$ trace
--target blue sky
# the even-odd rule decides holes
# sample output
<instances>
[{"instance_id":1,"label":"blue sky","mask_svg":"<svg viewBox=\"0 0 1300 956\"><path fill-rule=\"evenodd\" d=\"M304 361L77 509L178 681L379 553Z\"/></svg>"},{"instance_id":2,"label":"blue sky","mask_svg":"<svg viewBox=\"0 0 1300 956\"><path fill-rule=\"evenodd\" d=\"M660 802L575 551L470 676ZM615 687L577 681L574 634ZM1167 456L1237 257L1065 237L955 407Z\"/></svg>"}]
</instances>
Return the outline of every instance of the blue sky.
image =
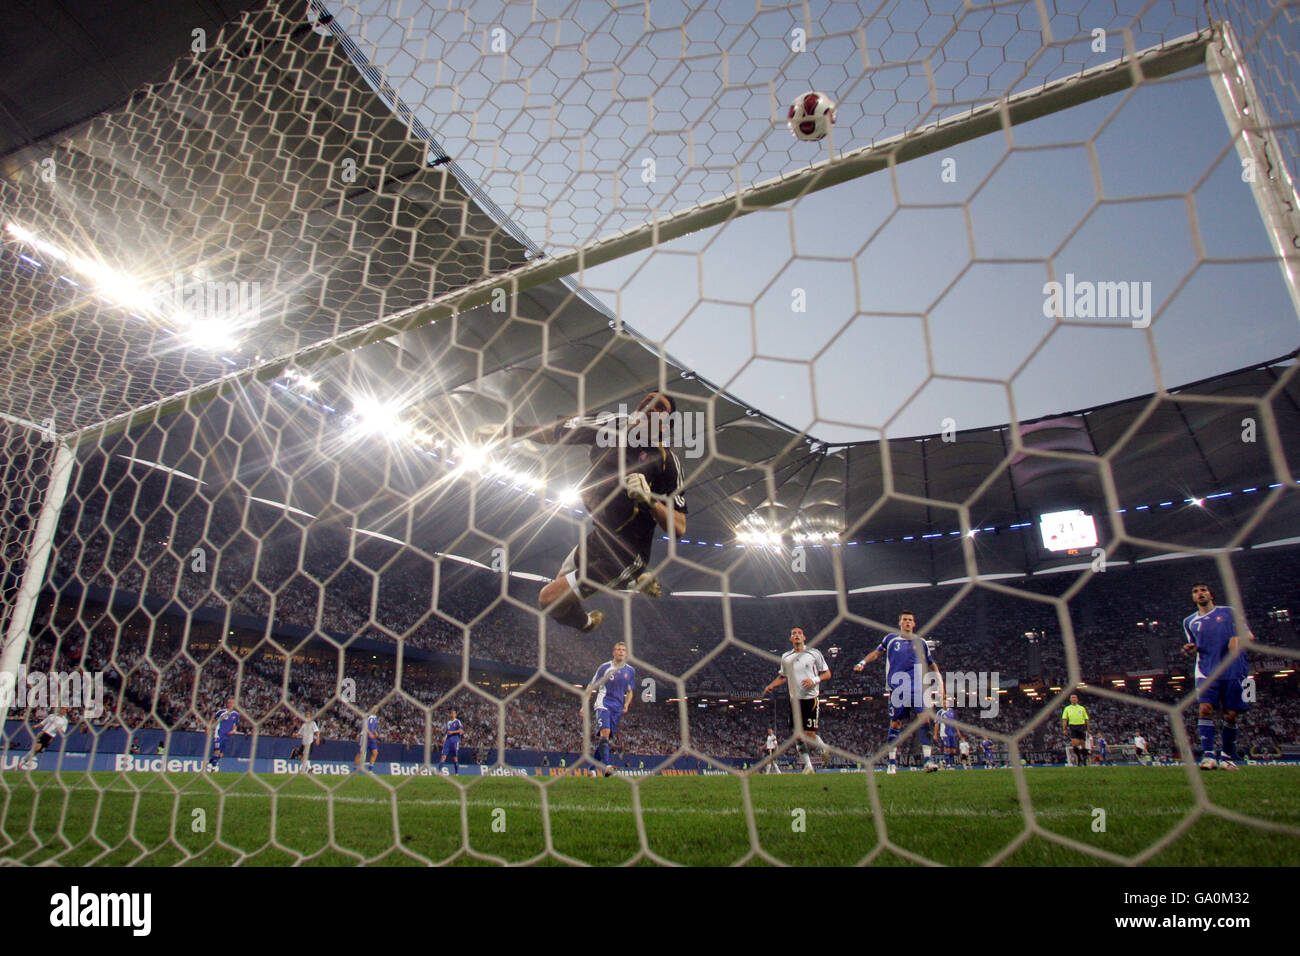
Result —
<instances>
[{"instance_id":1,"label":"blue sky","mask_svg":"<svg viewBox=\"0 0 1300 956\"><path fill-rule=\"evenodd\" d=\"M1290 351L1300 337L1296 319L1208 79L1189 72L976 141L591 270L580 280L624 320L686 365L775 417L833 442L934 433L950 418L961 429L1071 410L1189 382ZM550 252L562 251L827 157L831 151L854 149L992 98L1114 59L1127 26L1139 48L1195 30L1199 3L1159 3L1137 24L1125 4L1058 3L1049 27L1056 39L1082 38L1042 53L1042 27L1034 4L954 18L926 15L922 4L899 3L866 23L853 4L810 4L815 21L805 22L802 5L755 14L752 3L715 3L693 14L677 3L652 2L649 31L640 4L614 11L602 1L533 5L480 3L454 15L405 0L366 0L328 7L453 158L534 241ZM1114 319L1059 324L1043 315L1044 283L1070 273L1085 281L1150 283L1155 319L1146 331ZM785 103L808 88L823 89L840 104L833 144L797 143L781 121ZM1090 49L1092 28L1109 30L1105 53ZM796 28L807 29L806 50L792 51ZM943 160L955 161L955 182L941 178ZM804 290L806 312L792 311L796 290Z\"/></svg>"}]
</instances>

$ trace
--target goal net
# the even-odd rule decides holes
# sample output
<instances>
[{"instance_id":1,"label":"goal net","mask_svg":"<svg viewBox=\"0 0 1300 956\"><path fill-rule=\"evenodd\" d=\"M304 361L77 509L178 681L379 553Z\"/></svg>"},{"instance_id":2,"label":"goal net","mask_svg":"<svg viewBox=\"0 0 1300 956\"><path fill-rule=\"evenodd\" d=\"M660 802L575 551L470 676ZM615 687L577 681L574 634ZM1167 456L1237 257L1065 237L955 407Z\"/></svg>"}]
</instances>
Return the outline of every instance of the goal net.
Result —
<instances>
[{"instance_id":1,"label":"goal net","mask_svg":"<svg viewBox=\"0 0 1300 956\"><path fill-rule=\"evenodd\" d=\"M1292 5L1016 3L935 13L908 2L859 7L570 3L421 5L316 0L267 4L177 62L169 77L57 142L6 157L0 185L0 458L4 474L2 858L24 864L565 862L570 863L1197 862L1195 837L1210 820L1262 852L1300 834L1294 802L1244 808L1197 766L1300 758L1299 641L1289 618L1300 555L1295 460L1300 421L1297 10ZM1211 665L1249 704L1236 725L1215 716L1208 749L1183 624L1199 581L1251 651ZM1087 808L1051 769L1080 757L1152 773ZM896 632L943 684L912 707L885 670ZM837 104L831 135L813 143L791 136L786 107L814 89ZM802 672L781 662L798 628L813 651L819 738L808 737ZM653 518L648 560L610 546L612 514ZM636 439L636 408L651 393L670 398L669 430ZM1061 717L1073 694L1090 714L1086 750L1073 747ZM940 826L956 814L976 821L979 837L956 845ZM990 772L972 783L910 775L946 767ZM814 793L775 771L836 774Z\"/></svg>"}]
</instances>

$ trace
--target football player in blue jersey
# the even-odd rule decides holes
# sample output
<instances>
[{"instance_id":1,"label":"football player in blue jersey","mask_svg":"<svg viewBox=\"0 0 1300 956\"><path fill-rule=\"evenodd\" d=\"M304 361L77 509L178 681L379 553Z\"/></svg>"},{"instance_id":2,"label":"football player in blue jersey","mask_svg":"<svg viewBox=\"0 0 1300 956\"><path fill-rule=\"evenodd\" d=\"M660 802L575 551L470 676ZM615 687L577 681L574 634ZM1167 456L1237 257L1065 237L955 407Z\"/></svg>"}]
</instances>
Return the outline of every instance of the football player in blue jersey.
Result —
<instances>
[{"instance_id":1,"label":"football player in blue jersey","mask_svg":"<svg viewBox=\"0 0 1300 956\"><path fill-rule=\"evenodd\" d=\"M1187 641L1182 649L1184 655L1196 654L1195 678L1198 695L1198 732L1202 755L1199 766L1203 769L1236 769L1238 732L1237 723L1239 715L1250 709L1253 696L1244 646L1250 639L1249 631L1244 639L1238 635L1232 608L1214 605L1213 590L1203 581L1192 585L1191 596L1197 610L1184 619L1183 628ZM1215 740L1216 732L1214 717L1217 709L1223 709L1222 751L1216 760Z\"/></svg>"},{"instance_id":2,"label":"football player in blue jersey","mask_svg":"<svg viewBox=\"0 0 1300 956\"><path fill-rule=\"evenodd\" d=\"M897 770L897 750L895 743L901 732L904 720L913 717L924 717L922 748L926 771L938 770L932 759L932 748L928 742L931 719L928 710L930 696L936 703L943 699L942 679L928 643L915 635L915 615L910 611L902 611L899 617L899 631L886 636L877 647L854 667L855 672L861 673L867 665L885 654L887 686L890 693L888 742L890 746L887 774L895 774Z\"/></svg>"},{"instance_id":3,"label":"football player in blue jersey","mask_svg":"<svg viewBox=\"0 0 1300 956\"><path fill-rule=\"evenodd\" d=\"M611 739L616 732L620 721L630 707L636 682L635 670L626 663L627 645L620 641L614 645L611 660L600 665L589 686L585 700L595 695L593 710L598 736L596 759L603 768L604 776L610 776L615 772L609 764Z\"/></svg>"},{"instance_id":4,"label":"football player in blue jersey","mask_svg":"<svg viewBox=\"0 0 1300 956\"><path fill-rule=\"evenodd\" d=\"M943 765L946 769L953 769L954 760L958 747L958 741L965 739L951 721L956 721L955 700L951 697L947 699L945 708L938 712L935 728L935 742L941 746Z\"/></svg>"},{"instance_id":5,"label":"football player in blue jersey","mask_svg":"<svg viewBox=\"0 0 1300 956\"><path fill-rule=\"evenodd\" d=\"M458 776L459 770L458 750L463 732L463 724L457 717L457 712L455 708L450 709L450 718L445 727L444 741L439 762L440 767L450 758L453 764L454 774Z\"/></svg>"},{"instance_id":6,"label":"football player in blue jersey","mask_svg":"<svg viewBox=\"0 0 1300 956\"><path fill-rule=\"evenodd\" d=\"M211 772L219 770L221 760L226 750L230 736L234 733L241 718L236 709L236 701L234 697L229 697L226 702L226 706L219 710L215 718L212 740L212 748L208 768Z\"/></svg>"},{"instance_id":7,"label":"football player in blue jersey","mask_svg":"<svg viewBox=\"0 0 1300 956\"><path fill-rule=\"evenodd\" d=\"M372 712L363 721L361 740L361 752L358 760L364 760L366 768L369 772L373 773L375 763L377 759L379 746L378 719L376 714Z\"/></svg>"}]
</instances>

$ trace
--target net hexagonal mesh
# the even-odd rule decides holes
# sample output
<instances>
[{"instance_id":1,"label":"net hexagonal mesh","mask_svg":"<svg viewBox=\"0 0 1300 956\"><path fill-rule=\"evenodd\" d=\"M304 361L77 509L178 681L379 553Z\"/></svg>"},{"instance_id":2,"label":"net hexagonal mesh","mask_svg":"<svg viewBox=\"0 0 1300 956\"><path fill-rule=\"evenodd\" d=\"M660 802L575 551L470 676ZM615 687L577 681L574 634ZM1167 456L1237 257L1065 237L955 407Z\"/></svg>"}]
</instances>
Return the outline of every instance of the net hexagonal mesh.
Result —
<instances>
[{"instance_id":1,"label":"net hexagonal mesh","mask_svg":"<svg viewBox=\"0 0 1300 956\"><path fill-rule=\"evenodd\" d=\"M1288 616L1299 565L1296 198L1297 7L1283 4L1004 4L946 12L934 4L790 6L571 3L461 6L273 2L242 17L157 84L53 145L9 156L0 186L6 670L10 677L0 854L21 863L567 862L572 863L949 862L1193 861L1207 820L1257 842L1300 835L1295 796L1241 810L1237 780L1201 776L1198 759L1270 762L1300 755L1299 641ZM881 661L906 611L955 708L901 711ZM833 677L820 687L820 741L805 738L785 686L764 694L799 627ZM1183 622L1201 580L1251 650L1193 674ZM1073 761L1061 714L1072 692L1090 712L1093 757L1133 764L1093 788L1041 765ZM1234 681L1249 708L1203 755L1197 683ZM789 135L785 107L810 89L837 103L831 136L811 144ZM670 397L672 430L640 444L628 437L647 393ZM598 733L625 692L628 705L605 753ZM959 818L979 831L959 846L934 827ZM650 543L628 543L614 513L639 519ZM610 683L619 641L636 676ZM782 769L835 772L810 789ZM912 774L943 764L989 774ZM70 726L46 723L69 703Z\"/></svg>"}]
</instances>

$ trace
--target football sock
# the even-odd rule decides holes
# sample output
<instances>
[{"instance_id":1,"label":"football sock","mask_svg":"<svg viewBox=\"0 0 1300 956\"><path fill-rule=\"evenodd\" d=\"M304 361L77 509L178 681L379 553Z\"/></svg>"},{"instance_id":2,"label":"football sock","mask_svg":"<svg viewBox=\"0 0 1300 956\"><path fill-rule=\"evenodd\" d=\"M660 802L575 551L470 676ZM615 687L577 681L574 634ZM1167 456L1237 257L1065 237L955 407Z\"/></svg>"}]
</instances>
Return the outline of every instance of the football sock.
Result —
<instances>
[{"instance_id":1,"label":"football sock","mask_svg":"<svg viewBox=\"0 0 1300 956\"><path fill-rule=\"evenodd\" d=\"M922 745L922 752L923 756L926 761L930 761L932 757L932 749L931 745Z\"/></svg>"},{"instance_id":2,"label":"football sock","mask_svg":"<svg viewBox=\"0 0 1300 956\"><path fill-rule=\"evenodd\" d=\"M1208 718L1200 718L1198 722L1198 729L1202 752L1202 757L1213 757L1215 750L1214 744L1215 738L1215 725L1213 720Z\"/></svg>"},{"instance_id":3,"label":"football sock","mask_svg":"<svg viewBox=\"0 0 1300 956\"><path fill-rule=\"evenodd\" d=\"M601 738L597 748L597 759L603 764L608 764L609 760L609 743L608 738Z\"/></svg>"},{"instance_id":4,"label":"football sock","mask_svg":"<svg viewBox=\"0 0 1300 956\"><path fill-rule=\"evenodd\" d=\"M1238 731L1235 723L1225 722L1222 729L1222 743L1223 755L1229 760L1235 762L1237 759L1237 743Z\"/></svg>"},{"instance_id":5,"label":"football sock","mask_svg":"<svg viewBox=\"0 0 1300 956\"><path fill-rule=\"evenodd\" d=\"M549 608L547 612L551 617L560 623L575 629L580 629L588 625L588 614L577 600L567 599L556 603Z\"/></svg>"}]
</instances>

